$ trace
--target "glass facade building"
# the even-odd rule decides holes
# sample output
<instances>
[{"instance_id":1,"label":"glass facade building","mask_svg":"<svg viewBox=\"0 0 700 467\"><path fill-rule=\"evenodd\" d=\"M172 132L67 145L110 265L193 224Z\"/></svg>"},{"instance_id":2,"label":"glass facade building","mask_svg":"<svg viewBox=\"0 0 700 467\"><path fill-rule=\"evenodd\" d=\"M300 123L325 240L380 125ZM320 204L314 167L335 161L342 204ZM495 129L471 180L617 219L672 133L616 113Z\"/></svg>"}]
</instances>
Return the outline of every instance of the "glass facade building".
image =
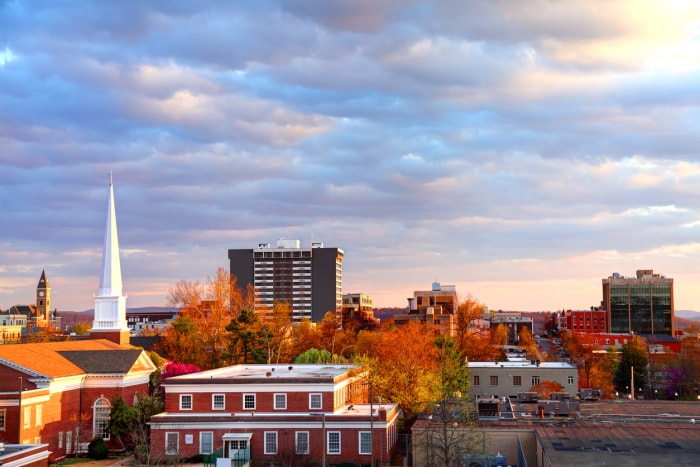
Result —
<instances>
[{"instance_id":1,"label":"glass facade building","mask_svg":"<svg viewBox=\"0 0 700 467\"><path fill-rule=\"evenodd\" d=\"M603 305L607 312L611 333L662 334L673 335L674 320L673 279L656 274L651 270L638 270L635 277L623 277L616 273L602 281L603 285Z\"/></svg>"}]
</instances>

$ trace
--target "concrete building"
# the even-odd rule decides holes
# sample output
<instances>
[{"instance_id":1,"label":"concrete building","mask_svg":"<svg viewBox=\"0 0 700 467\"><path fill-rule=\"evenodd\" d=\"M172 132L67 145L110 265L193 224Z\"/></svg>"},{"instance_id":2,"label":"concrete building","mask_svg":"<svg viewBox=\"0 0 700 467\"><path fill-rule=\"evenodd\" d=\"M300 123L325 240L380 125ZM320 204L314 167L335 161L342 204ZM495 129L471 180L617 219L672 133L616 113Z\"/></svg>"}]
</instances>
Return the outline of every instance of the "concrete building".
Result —
<instances>
[{"instance_id":1,"label":"concrete building","mask_svg":"<svg viewBox=\"0 0 700 467\"><path fill-rule=\"evenodd\" d=\"M368 465L373 461L382 465L390 459L395 449L398 437L399 407L395 404L368 404L367 374L353 365L239 365L169 378L164 383L166 411L151 418L151 452L156 458L183 457L221 452L219 461L226 465L332 465L343 462Z\"/></svg>"},{"instance_id":2,"label":"concrete building","mask_svg":"<svg viewBox=\"0 0 700 467\"><path fill-rule=\"evenodd\" d=\"M456 289L454 285L443 285L438 282L434 282L430 291L414 291L413 297L408 299L409 314L424 314L428 308L431 308L439 314L448 314L455 315L459 304Z\"/></svg>"},{"instance_id":3,"label":"concrete building","mask_svg":"<svg viewBox=\"0 0 700 467\"><path fill-rule=\"evenodd\" d=\"M401 326L411 322L434 326L443 334L454 336L456 331L456 322L454 313L458 310L458 298L454 285L442 285L438 282L434 282L430 291L414 291L413 297L408 298L408 314L395 314L393 317L394 325Z\"/></svg>"},{"instance_id":4,"label":"concrete building","mask_svg":"<svg viewBox=\"0 0 700 467\"><path fill-rule=\"evenodd\" d=\"M500 325L504 325L508 331L508 345L519 345L520 341L520 334L523 328L527 328L532 336L533 326L533 321L531 317L523 317L521 312L497 312L492 314L490 328L493 329Z\"/></svg>"},{"instance_id":5,"label":"concrete building","mask_svg":"<svg viewBox=\"0 0 700 467\"><path fill-rule=\"evenodd\" d=\"M673 335L674 327L674 304L673 279L656 274L650 270L636 270L636 277L624 277L614 273L606 279L602 279L603 295L602 306L607 312L608 331L612 333L659 334Z\"/></svg>"},{"instance_id":6,"label":"concrete building","mask_svg":"<svg viewBox=\"0 0 700 467\"><path fill-rule=\"evenodd\" d=\"M374 317L373 304L373 300L371 296L361 293L351 293L342 295L342 324L343 328L347 328L351 324L355 326L359 329L370 329L377 328L380 324L380 319Z\"/></svg>"},{"instance_id":7,"label":"concrete building","mask_svg":"<svg viewBox=\"0 0 700 467\"><path fill-rule=\"evenodd\" d=\"M578 391L578 374L577 367L571 364L563 362L536 362L524 360L524 361L484 362L468 362L468 368L470 373L471 383L469 390L470 395L477 398L491 398L516 397L520 393L529 391L531 387L546 381L558 382L562 387L564 392L575 395Z\"/></svg>"},{"instance_id":8,"label":"concrete building","mask_svg":"<svg viewBox=\"0 0 700 467\"><path fill-rule=\"evenodd\" d=\"M293 321L298 322L306 318L314 322L320 322L328 311L334 313L340 318L342 303L342 264L344 253L341 249L324 247L323 243L312 243L310 248L302 248L300 240L279 239L275 247L268 243L260 243L256 249L228 249L228 256L230 263L230 274L237 278L237 286L245 290L250 283L256 288L256 311L264 313L272 309L274 302L287 302L291 307Z\"/></svg>"}]
</instances>

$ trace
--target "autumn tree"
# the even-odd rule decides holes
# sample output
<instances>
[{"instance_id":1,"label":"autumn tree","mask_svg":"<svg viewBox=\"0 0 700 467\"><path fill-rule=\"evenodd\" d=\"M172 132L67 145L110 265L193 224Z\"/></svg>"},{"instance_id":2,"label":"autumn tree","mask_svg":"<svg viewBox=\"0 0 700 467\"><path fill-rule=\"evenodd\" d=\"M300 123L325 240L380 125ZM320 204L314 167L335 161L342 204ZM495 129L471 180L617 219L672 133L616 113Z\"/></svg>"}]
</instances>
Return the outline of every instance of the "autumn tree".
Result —
<instances>
[{"instance_id":1,"label":"autumn tree","mask_svg":"<svg viewBox=\"0 0 700 467\"><path fill-rule=\"evenodd\" d=\"M600 345L595 342L596 337L594 335L586 334L565 333L562 337L562 346L566 349L570 356L571 363L577 366L582 387L589 388L602 389L606 394L610 395L613 390L612 385L612 370L607 353L603 352Z\"/></svg>"},{"instance_id":2,"label":"autumn tree","mask_svg":"<svg viewBox=\"0 0 700 467\"><path fill-rule=\"evenodd\" d=\"M291 361L289 349L289 343L291 339L292 325L292 312L289 303L275 301L272 310L267 314L262 317L262 322L259 331L260 336L264 344L267 362L268 364L273 363L287 362Z\"/></svg>"},{"instance_id":3,"label":"autumn tree","mask_svg":"<svg viewBox=\"0 0 700 467\"><path fill-rule=\"evenodd\" d=\"M530 359L537 359L538 357L537 346L533 338L529 327L523 325L520 329L518 336L519 336L519 344Z\"/></svg>"},{"instance_id":4,"label":"autumn tree","mask_svg":"<svg viewBox=\"0 0 700 467\"><path fill-rule=\"evenodd\" d=\"M318 349L322 348L321 341L321 334L314 323L311 322L308 318L304 318L302 321L293 327L290 337L290 360L293 360L306 351L310 349Z\"/></svg>"},{"instance_id":5,"label":"autumn tree","mask_svg":"<svg viewBox=\"0 0 700 467\"><path fill-rule=\"evenodd\" d=\"M433 343L435 336L435 331L433 327L412 322L405 325L381 332L359 331L356 352L356 361L369 369L369 380L372 386L372 392L375 397L381 396L383 400L398 404L409 419L429 406L433 398L432 392L434 387L437 353L437 349Z\"/></svg>"},{"instance_id":6,"label":"autumn tree","mask_svg":"<svg viewBox=\"0 0 700 467\"><path fill-rule=\"evenodd\" d=\"M667 391L667 397L672 396L675 398L677 393L679 399L687 399L696 400L699 394L700 370L700 341L696 330L691 328L689 333L691 335L681 341L681 351L676 362L669 364L669 383Z\"/></svg>"},{"instance_id":7,"label":"autumn tree","mask_svg":"<svg viewBox=\"0 0 700 467\"><path fill-rule=\"evenodd\" d=\"M202 342L199 335L200 330L192 316L188 315L178 315L170 324L166 332L157 345L157 350L167 359L177 362L193 364L199 366L204 366L204 352L202 352Z\"/></svg>"},{"instance_id":8,"label":"autumn tree","mask_svg":"<svg viewBox=\"0 0 700 467\"><path fill-rule=\"evenodd\" d=\"M469 294L466 298L459 302L455 315L455 337L460 351L464 353L469 347L471 342L476 338L482 334L483 330L478 324L483 316L485 308L484 304L479 302Z\"/></svg>"},{"instance_id":9,"label":"autumn tree","mask_svg":"<svg viewBox=\"0 0 700 467\"><path fill-rule=\"evenodd\" d=\"M557 392L562 392L564 388L560 383L554 381L546 380L530 387L529 392L537 392L542 399L549 399L549 394Z\"/></svg>"}]
</instances>

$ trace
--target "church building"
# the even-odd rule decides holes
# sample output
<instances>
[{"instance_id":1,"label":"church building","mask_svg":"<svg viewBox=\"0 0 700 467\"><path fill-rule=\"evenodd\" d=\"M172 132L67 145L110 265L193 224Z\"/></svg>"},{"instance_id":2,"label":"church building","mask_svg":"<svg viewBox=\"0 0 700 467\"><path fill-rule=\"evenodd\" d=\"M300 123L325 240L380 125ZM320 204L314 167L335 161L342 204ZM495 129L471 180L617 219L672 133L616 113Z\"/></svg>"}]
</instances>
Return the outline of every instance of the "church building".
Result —
<instances>
[{"instance_id":1,"label":"church building","mask_svg":"<svg viewBox=\"0 0 700 467\"><path fill-rule=\"evenodd\" d=\"M95 297L95 315L90 339L26 344L0 345L0 442L16 444L47 444L53 458L57 460L71 454L85 451L89 442L96 437L102 437L116 449L121 448L110 436L108 429L111 406L116 397L120 397L130 406L140 395L148 395L150 374L157 369L146 352L129 345L129 332L126 319L126 298L123 294L115 211L113 186L110 179L108 208L102 266L98 293ZM36 320L50 321L50 288L43 271L37 290Z\"/></svg>"}]
</instances>

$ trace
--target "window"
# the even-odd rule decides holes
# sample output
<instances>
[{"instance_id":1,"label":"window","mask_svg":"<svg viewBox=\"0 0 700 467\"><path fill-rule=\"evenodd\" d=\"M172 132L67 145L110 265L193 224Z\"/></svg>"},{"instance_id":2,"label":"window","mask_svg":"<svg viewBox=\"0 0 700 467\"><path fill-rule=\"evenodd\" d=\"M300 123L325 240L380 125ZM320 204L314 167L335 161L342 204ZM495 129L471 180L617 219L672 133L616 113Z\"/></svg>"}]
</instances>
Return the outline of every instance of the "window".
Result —
<instances>
[{"instance_id":1,"label":"window","mask_svg":"<svg viewBox=\"0 0 700 467\"><path fill-rule=\"evenodd\" d=\"M340 432L333 431L327 433L327 454L341 454L341 444L340 439L341 435Z\"/></svg>"},{"instance_id":2,"label":"window","mask_svg":"<svg viewBox=\"0 0 700 467\"><path fill-rule=\"evenodd\" d=\"M498 386L498 376L492 376L494 375L490 376L490 385L493 386Z\"/></svg>"},{"instance_id":3,"label":"window","mask_svg":"<svg viewBox=\"0 0 700 467\"><path fill-rule=\"evenodd\" d=\"M30 428L31 424L31 407L25 407L24 410L24 428Z\"/></svg>"},{"instance_id":4,"label":"window","mask_svg":"<svg viewBox=\"0 0 700 467\"><path fill-rule=\"evenodd\" d=\"M213 432L200 432L200 451L198 451L202 454L211 454L213 451Z\"/></svg>"},{"instance_id":5,"label":"window","mask_svg":"<svg viewBox=\"0 0 700 467\"><path fill-rule=\"evenodd\" d=\"M521 386L521 376L513 376L513 386Z\"/></svg>"},{"instance_id":6,"label":"window","mask_svg":"<svg viewBox=\"0 0 700 467\"><path fill-rule=\"evenodd\" d=\"M212 409L215 410L224 410L225 408L225 398L224 394L213 394L212 397Z\"/></svg>"},{"instance_id":7,"label":"window","mask_svg":"<svg viewBox=\"0 0 700 467\"><path fill-rule=\"evenodd\" d=\"M371 432L367 431L368 432L359 432L359 454L372 454L372 439Z\"/></svg>"},{"instance_id":8,"label":"window","mask_svg":"<svg viewBox=\"0 0 700 467\"><path fill-rule=\"evenodd\" d=\"M179 450L179 432L166 432L166 438L165 453L169 455L174 455L178 454Z\"/></svg>"},{"instance_id":9,"label":"window","mask_svg":"<svg viewBox=\"0 0 700 467\"><path fill-rule=\"evenodd\" d=\"M111 405L108 399L101 397L94 402L93 409L93 437L100 437L106 440L109 439L109 426Z\"/></svg>"},{"instance_id":10,"label":"window","mask_svg":"<svg viewBox=\"0 0 700 467\"><path fill-rule=\"evenodd\" d=\"M574 384L574 376L568 376L568 383L569 385Z\"/></svg>"},{"instance_id":11,"label":"window","mask_svg":"<svg viewBox=\"0 0 700 467\"><path fill-rule=\"evenodd\" d=\"M286 394L274 394L274 409L277 410L285 410L286 408Z\"/></svg>"},{"instance_id":12,"label":"window","mask_svg":"<svg viewBox=\"0 0 700 467\"><path fill-rule=\"evenodd\" d=\"M532 386L534 386L540 384L540 377L538 376L532 376Z\"/></svg>"},{"instance_id":13,"label":"window","mask_svg":"<svg viewBox=\"0 0 700 467\"><path fill-rule=\"evenodd\" d=\"M473 381L474 386L479 386L480 384L480 379L479 375L474 375L473 378L474 383Z\"/></svg>"},{"instance_id":14,"label":"window","mask_svg":"<svg viewBox=\"0 0 700 467\"><path fill-rule=\"evenodd\" d=\"M254 410L256 407L256 401L255 394L244 394L243 397L243 409L248 410Z\"/></svg>"},{"instance_id":15,"label":"window","mask_svg":"<svg viewBox=\"0 0 700 467\"><path fill-rule=\"evenodd\" d=\"M192 410L192 395L190 394L181 394L180 397L180 410Z\"/></svg>"},{"instance_id":16,"label":"window","mask_svg":"<svg viewBox=\"0 0 700 467\"><path fill-rule=\"evenodd\" d=\"M309 432L304 431L302 432L295 432L295 450L296 454L309 454Z\"/></svg>"},{"instance_id":17,"label":"window","mask_svg":"<svg viewBox=\"0 0 700 467\"><path fill-rule=\"evenodd\" d=\"M610 344L610 339L608 338L605 339L605 344L608 345Z\"/></svg>"},{"instance_id":18,"label":"window","mask_svg":"<svg viewBox=\"0 0 700 467\"><path fill-rule=\"evenodd\" d=\"M322 398L320 393L313 393L309 395L309 408L318 410L322 409Z\"/></svg>"},{"instance_id":19,"label":"window","mask_svg":"<svg viewBox=\"0 0 700 467\"><path fill-rule=\"evenodd\" d=\"M42 405L40 404L36 406L35 415L35 426L42 426Z\"/></svg>"},{"instance_id":20,"label":"window","mask_svg":"<svg viewBox=\"0 0 700 467\"><path fill-rule=\"evenodd\" d=\"M66 444L66 453L71 453L72 449L72 431L67 431L66 434L65 438Z\"/></svg>"},{"instance_id":21,"label":"window","mask_svg":"<svg viewBox=\"0 0 700 467\"><path fill-rule=\"evenodd\" d=\"M6 429L6 409L0 409L0 430L3 431Z\"/></svg>"},{"instance_id":22,"label":"window","mask_svg":"<svg viewBox=\"0 0 700 467\"><path fill-rule=\"evenodd\" d=\"M264 454L277 454L277 432L264 432Z\"/></svg>"},{"instance_id":23,"label":"window","mask_svg":"<svg viewBox=\"0 0 700 467\"><path fill-rule=\"evenodd\" d=\"M63 445L63 432L61 431L59 432L58 433L58 448L61 449L62 449Z\"/></svg>"}]
</instances>

